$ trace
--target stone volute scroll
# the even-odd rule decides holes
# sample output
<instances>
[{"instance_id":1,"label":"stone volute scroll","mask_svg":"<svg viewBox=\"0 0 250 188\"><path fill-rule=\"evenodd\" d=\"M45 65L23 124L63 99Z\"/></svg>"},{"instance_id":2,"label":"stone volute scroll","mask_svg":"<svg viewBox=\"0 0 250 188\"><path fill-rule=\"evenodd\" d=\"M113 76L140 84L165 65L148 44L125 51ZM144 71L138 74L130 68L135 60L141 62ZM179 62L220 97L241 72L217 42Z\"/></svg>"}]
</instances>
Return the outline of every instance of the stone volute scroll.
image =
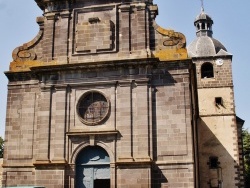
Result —
<instances>
[{"instance_id":1,"label":"stone volute scroll","mask_svg":"<svg viewBox=\"0 0 250 188\"><path fill-rule=\"evenodd\" d=\"M19 71L25 71L29 70L29 67L35 64L37 64L33 61L37 58L35 50L33 48L41 39L43 35L43 31L44 29L43 25L44 21L44 17L38 17L37 20L38 25L39 23L40 29L37 35L34 39L29 42L22 45L14 49L12 53L13 62L10 63L10 71L14 72Z\"/></svg>"},{"instance_id":2,"label":"stone volute scroll","mask_svg":"<svg viewBox=\"0 0 250 188\"><path fill-rule=\"evenodd\" d=\"M39 32L35 38L29 42L22 45L22 46L15 48L13 52L12 53L13 62L10 63L10 71L14 72L23 71L29 71L31 66L37 66L41 64L37 61L37 55L35 49L34 51L34 46L36 46L42 38L44 29L44 17L38 17L37 20L38 25L39 23L40 28Z\"/></svg>"},{"instance_id":3,"label":"stone volute scroll","mask_svg":"<svg viewBox=\"0 0 250 188\"><path fill-rule=\"evenodd\" d=\"M35 38L33 39L29 42L25 43L21 46L18 47L13 50L12 55L13 60L10 64L9 71L12 72L21 72L30 71L32 66L33 67L43 66L50 65L57 65L58 63L57 61L51 60L44 61L44 59L42 59L43 49L47 47L43 47L43 42L45 26L45 22L46 18L43 16L39 17L37 17L37 22L39 26L39 31Z\"/></svg>"},{"instance_id":4,"label":"stone volute scroll","mask_svg":"<svg viewBox=\"0 0 250 188\"><path fill-rule=\"evenodd\" d=\"M176 32L173 30L169 29L165 29L161 27L154 21L153 22L153 26L156 32L156 42L157 46L153 54L161 60L174 60L187 59L186 40L185 36L181 33L180 32Z\"/></svg>"}]
</instances>

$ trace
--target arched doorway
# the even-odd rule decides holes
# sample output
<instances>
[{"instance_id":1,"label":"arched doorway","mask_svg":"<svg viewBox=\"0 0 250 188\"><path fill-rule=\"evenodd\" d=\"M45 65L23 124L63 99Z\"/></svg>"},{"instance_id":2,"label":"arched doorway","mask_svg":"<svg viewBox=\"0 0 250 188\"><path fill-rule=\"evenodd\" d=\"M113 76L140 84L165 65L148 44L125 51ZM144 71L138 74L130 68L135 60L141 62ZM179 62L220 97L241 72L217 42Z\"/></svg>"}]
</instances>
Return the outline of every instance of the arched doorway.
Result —
<instances>
[{"instance_id":1,"label":"arched doorway","mask_svg":"<svg viewBox=\"0 0 250 188\"><path fill-rule=\"evenodd\" d=\"M108 153L102 148L98 146L89 146L85 148L78 154L76 161L76 183L75 187L78 188L110 188L110 159Z\"/></svg>"}]
</instances>

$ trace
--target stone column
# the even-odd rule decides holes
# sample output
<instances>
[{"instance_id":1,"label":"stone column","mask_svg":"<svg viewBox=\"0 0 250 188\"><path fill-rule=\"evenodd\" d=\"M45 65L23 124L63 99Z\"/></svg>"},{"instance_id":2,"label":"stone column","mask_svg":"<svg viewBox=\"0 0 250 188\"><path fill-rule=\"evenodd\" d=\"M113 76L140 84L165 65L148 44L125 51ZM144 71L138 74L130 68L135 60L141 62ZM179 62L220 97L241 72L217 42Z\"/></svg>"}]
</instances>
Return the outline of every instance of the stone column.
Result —
<instances>
[{"instance_id":1,"label":"stone column","mask_svg":"<svg viewBox=\"0 0 250 188\"><path fill-rule=\"evenodd\" d=\"M133 10L131 14L131 24L133 28L132 30L131 28L131 36L132 40L131 41L132 51L139 51L143 50L144 54L147 47L147 37L146 39L147 34L146 17L145 8L145 4L141 5L140 3L140 6L137 6L133 8Z\"/></svg>"},{"instance_id":2,"label":"stone column","mask_svg":"<svg viewBox=\"0 0 250 188\"><path fill-rule=\"evenodd\" d=\"M130 54L129 53L131 50L131 20L130 13L131 9L130 5L122 5L121 4L120 9L119 29L120 34L119 37L120 37L119 41L119 46L120 50L126 54Z\"/></svg>"},{"instance_id":3,"label":"stone column","mask_svg":"<svg viewBox=\"0 0 250 188\"><path fill-rule=\"evenodd\" d=\"M117 155L118 161L132 161L132 141L133 143L132 136L132 130L131 125L132 127L131 106L131 84L129 81L125 83L119 83L119 85L117 89L117 107L116 111L117 115L117 130L120 131L121 137L117 142Z\"/></svg>"},{"instance_id":4,"label":"stone column","mask_svg":"<svg viewBox=\"0 0 250 188\"><path fill-rule=\"evenodd\" d=\"M134 156L136 161L149 161L149 143L150 145L149 138L149 129L150 131L149 122L149 101L148 96L149 98L148 91L147 80L144 80L146 81L140 83L140 81L134 83L133 96L132 98L133 102L133 139L134 141L133 146L133 150Z\"/></svg>"},{"instance_id":5,"label":"stone column","mask_svg":"<svg viewBox=\"0 0 250 188\"><path fill-rule=\"evenodd\" d=\"M50 61L54 60L54 47L55 37L54 39L55 33L55 23L56 17L55 13L46 13L45 16L44 28L43 41L43 61L46 62L52 62Z\"/></svg>"},{"instance_id":6,"label":"stone column","mask_svg":"<svg viewBox=\"0 0 250 188\"><path fill-rule=\"evenodd\" d=\"M55 33L54 37L55 42L54 57L59 63L64 64L68 63L69 44L69 25L69 21L71 14L69 11L65 11L60 13L60 16L56 22L55 29Z\"/></svg>"},{"instance_id":7,"label":"stone column","mask_svg":"<svg viewBox=\"0 0 250 188\"><path fill-rule=\"evenodd\" d=\"M51 114L51 109L53 92L54 88L53 87L42 90L41 93L40 98L38 102L38 108L37 127L37 152L36 163L40 164L41 163L46 163L50 161L50 152L49 154L50 148L50 138Z\"/></svg>"},{"instance_id":8,"label":"stone column","mask_svg":"<svg viewBox=\"0 0 250 188\"><path fill-rule=\"evenodd\" d=\"M63 88L61 89L55 89L57 90L53 97L52 117L51 132L51 153L53 157L52 158L52 163L65 163L65 135L67 116L67 112L66 114L67 108L67 88Z\"/></svg>"}]
</instances>

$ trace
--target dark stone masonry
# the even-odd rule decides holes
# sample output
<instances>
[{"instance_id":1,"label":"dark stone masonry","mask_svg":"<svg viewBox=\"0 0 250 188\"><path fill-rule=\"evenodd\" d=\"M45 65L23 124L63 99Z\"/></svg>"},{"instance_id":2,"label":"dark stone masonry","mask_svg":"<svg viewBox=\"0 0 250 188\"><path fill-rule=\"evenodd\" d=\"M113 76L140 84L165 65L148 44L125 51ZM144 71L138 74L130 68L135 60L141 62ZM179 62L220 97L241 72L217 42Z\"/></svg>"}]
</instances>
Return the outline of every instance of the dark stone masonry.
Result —
<instances>
[{"instance_id":1,"label":"dark stone masonry","mask_svg":"<svg viewBox=\"0 0 250 188\"><path fill-rule=\"evenodd\" d=\"M45 14L37 19L40 30L35 39L13 50L13 60L10 64L10 70L5 72L8 79L8 93L4 156L2 170L2 187L15 186L40 186L48 188L155 188L199 188L224 187L229 188L244 187L243 180L241 137L241 124L236 116L233 92L232 71L232 57L221 43L212 38L211 25L213 21L203 10L196 20L197 38L187 49L185 36L181 33L165 29L156 24L155 19L158 14L158 7L150 0L39 0L35 0ZM202 43L202 40L213 41L209 43Z\"/></svg>"}]
</instances>

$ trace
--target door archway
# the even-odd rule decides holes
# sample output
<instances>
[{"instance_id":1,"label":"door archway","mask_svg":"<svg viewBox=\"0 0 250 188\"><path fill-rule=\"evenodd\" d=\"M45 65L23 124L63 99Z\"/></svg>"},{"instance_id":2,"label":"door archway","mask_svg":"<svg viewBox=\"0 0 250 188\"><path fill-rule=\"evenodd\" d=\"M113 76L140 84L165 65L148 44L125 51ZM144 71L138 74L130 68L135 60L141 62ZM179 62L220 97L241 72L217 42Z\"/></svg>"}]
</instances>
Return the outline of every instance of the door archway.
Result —
<instances>
[{"instance_id":1,"label":"door archway","mask_svg":"<svg viewBox=\"0 0 250 188\"><path fill-rule=\"evenodd\" d=\"M75 187L78 188L110 188L110 158L107 152L102 148L98 146L89 146L85 148L77 155L76 162L76 176Z\"/></svg>"}]
</instances>

